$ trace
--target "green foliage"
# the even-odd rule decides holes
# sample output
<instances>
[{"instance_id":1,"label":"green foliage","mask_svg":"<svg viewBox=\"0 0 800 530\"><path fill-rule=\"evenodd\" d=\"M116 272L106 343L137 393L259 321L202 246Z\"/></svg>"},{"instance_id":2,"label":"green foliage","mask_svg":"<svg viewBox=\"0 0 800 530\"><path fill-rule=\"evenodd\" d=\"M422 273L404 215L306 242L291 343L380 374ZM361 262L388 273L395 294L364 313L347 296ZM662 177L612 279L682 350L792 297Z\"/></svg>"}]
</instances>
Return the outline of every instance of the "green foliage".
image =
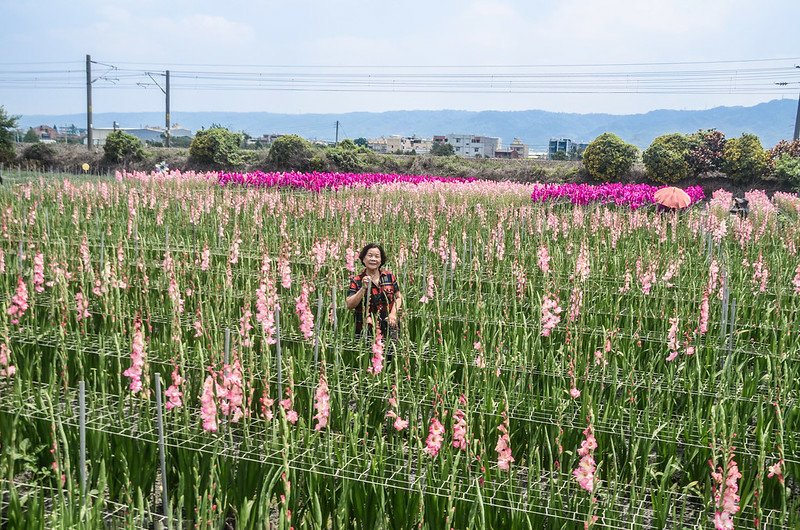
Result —
<instances>
[{"instance_id":1,"label":"green foliage","mask_svg":"<svg viewBox=\"0 0 800 530\"><path fill-rule=\"evenodd\" d=\"M796 190L800 191L800 157L794 157L787 154L783 154L775 162L775 176L782 181L789 182Z\"/></svg>"},{"instance_id":2,"label":"green foliage","mask_svg":"<svg viewBox=\"0 0 800 530\"><path fill-rule=\"evenodd\" d=\"M8 164L14 161L16 155L14 147L16 130L19 116L8 115L4 107L0 105L0 163Z\"/></svg>"},{"instance_id":3,"label":"green foliage","mask_svg":"<svg viewBox=\"0 0 800 530\"><path fill-rule=\"evenodd\" d=\"M368 141L366 138L360 137L358 138L357 138L353 141L357 146L362 147L368 147Z\"/></svg>"},{"instance_id":4,"label":"green foliage","mask_svg":"<svg viewBox=\"0 0 800 530\"><path fill-rule=\"evenodd\" d=\"M40 139L36 132L35 132L33 128L29 128L23 138L23 143L36 143L40 142Z\"/></svg>"},{"instance_id":5,"label":"green foliage","mask_svg":"<svg viewBox=\"0 0 800 530\"><path fill-rule=\"evenodd\" d=\"M278 170L298 170L302 171L310 169L310 164L314 154L313 146L306 140L296 135L286 135L278 138L271 145L267 158L268 163Z\"/></svg>"},{"instance_id":6,"label":"green foliage","mask_svg":"<svg viewBox=\"0 0 800 530\"><path fill-rule=\"evenodd\" d=\"M700 130L688 137L689 145L689 152L687 160L691 171L696 175L713 171L720 171L723 163L723 153L726 141L724 133L713 129L707 130Z\"/></svg>"},{"instance_id":7,"label":"green foliage","mask_svg":"<svg viewBox=\"0 0 800 530\"><path fill-rule=\"evenodd\" d=\"M241 136L221 126L213 126L209 129L198 131L191 143L189 149L190 163L218 168L233 168L242 165L242 158L240 150Z\"/></svg>"},{"instance_id":8,"label":"green foliage","mask_svg":"<svg viewBox=\"0 0 800 530\"><path fill-rule=\"evenodd\" d=\"M170 138L170 147L177 148L189 148L192 141L192 137L188 136L174 136ZM165 135L162 133L161 137L165 139Z\"/></svg>"},{"instance_id":9,"label":"green foliage","mask_svg":"<svg viewBox=\"0 0 800 530\"><path fill-rule=\"evenodd\" d=\"M455 154L454 148L451 143L439 142L434 142L429 153L433 156L451 156Z\"/></svg>"},{"instance_id":10,"label":"green foliage","mask_svg":"<svg viewBox=\"0 0 800 530\"><path fill-rule=\"evenodd\" d=\"M612 133L603 133L590 143L583 154L584 165L591 176L596 179L605 180L617 179L630 171L637 158L638 150L634 145L627 143Z\"/></svg>"},{"instance_id":11,"label":"green foliage","mask_svg":"<svg viewBox=\"0 0 800 530\"><path fill-rule=\"evenodd\" d=\"M104 146L104 160L106 163L127 165L134 162L142 161L145 157L144 147L141 141L137 138L120 130L109 133Z\"/></svg>"},{"instance_id":12,"label":"green foliage","mask_svg":"<svg viewBox=\"0 0 800 530\"><path fill-rule=\"evenodd\" d=\"M690 150L690 141L685 135L677 133L658 136L643 153L643 161L649 176L655 180L664 183L673 183L690 176L690 167L687 161Z\"/></svg>"},{"instance_id":13,"label":"green foliage","mask_svg":"<svg viewBox=\"0 0 800 530\"><path fill-rule=\"evenodd\" d=\"M23 158L27 160L35 162L38 167L47 167L55 165L57 161L57 153L54 147L50 145L42 143L34 143L24 149L23 154Z\"/></svg>"},{"instance_id":14,"label":"green foliage","mask_svg":"<svg viewBox=\"0 0 800 530\"><path fill-rule=\"evenodd\" d=\"M758 137L752 134L744 133L741 137L727 140L723 153L723 171L732 179L740 182L748 180L761 178L767 174L769 168L768 161L768 153L764 150Z\"/></svg>"},{"instance_id":15,"label":"green foliage","mask_svg":"<svg viewBox=\"0 0 800 530\"><path fill-rule=\"evenodd\" d=\"M564 161L568 160L569 156L568 155L565 151L557 151L549 158L552 160L560 161Z\"/></svg>"},{"instance_id":16,"label":"green foliage","mask_svg":"<svg viewBox=\"0 0 800 530\"><path fill-rule=\"evenodd\" d=\"M341 171L352 172L362 171L365 167L358 156L361 148L355 144L352 140L347 139L340 142L338 146L326 149L327 157L337 169Z\"/></svg>"}]
</instances>

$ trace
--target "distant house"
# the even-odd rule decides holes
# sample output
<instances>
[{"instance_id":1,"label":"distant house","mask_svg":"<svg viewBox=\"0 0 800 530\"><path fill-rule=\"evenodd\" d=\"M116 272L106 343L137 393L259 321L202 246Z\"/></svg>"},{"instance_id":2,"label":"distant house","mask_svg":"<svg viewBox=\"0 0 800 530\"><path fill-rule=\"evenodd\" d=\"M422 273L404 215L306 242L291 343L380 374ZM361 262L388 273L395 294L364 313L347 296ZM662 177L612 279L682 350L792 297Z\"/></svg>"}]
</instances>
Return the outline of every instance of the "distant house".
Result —
<instances>
[{"instance_id":1,"label":"distant house","mask_svg":"<svg viewBox=\"0 0 800 530\"><path fill-rule=\"evenodd\" d=\"M529 149L527 145L522 142L519 138L515 138L508 148L499 148L495 150L495 158L520 159L529 158Z\"/></svg>"},{"instance_id":2,"label":"distant house","mask_svg":"<svg viewBox=\"0 0 800 530\"><path fill-rule=\"evenodd\" d=\"M375 152L384 154L401 152L406 153L425 154L429 153L433 143L430 139L425 139L414 136L407 136L393 135L386 137L381 137L368 140L368 147Z\"/></svg>"},{"instance_id":3,"label":"distant house","mask_svg":"<svg viewBox=\"0 0 800 530\"><path fill-rule=\"evenodd\" d=\"M466 158L485 157L493 158L501 145L500 138L466 134L451 134L442 136L440 135L434 136L434 143L448 143L452 145L454 150L455 155Z\"/></svg>"},{"instance_id":4,"label":"distant house","mask_svg":"<svg viewBox=\"0 0 800 530\"><path fill-rule=\"evenodd\" d=\"M548 151L548 159L553 159L557 158L557 153L564 153L566 157L571 159L578 158L582 155L583 151L588 147L588 143L579 143L567 138L551 138L549 142Z\"/></svg>"},{"instance_id":5,"label":"distant house","mask_svg":"<svg viewBox=\"0 0 800 530\"><path fill-rule=\"evenodd\" d=\"M60 136L57 128L44 125L40 125L31 129L36 133L36 134L40 141L47 143L52 143L57 141Z\"/></svg>"}]
</instances>

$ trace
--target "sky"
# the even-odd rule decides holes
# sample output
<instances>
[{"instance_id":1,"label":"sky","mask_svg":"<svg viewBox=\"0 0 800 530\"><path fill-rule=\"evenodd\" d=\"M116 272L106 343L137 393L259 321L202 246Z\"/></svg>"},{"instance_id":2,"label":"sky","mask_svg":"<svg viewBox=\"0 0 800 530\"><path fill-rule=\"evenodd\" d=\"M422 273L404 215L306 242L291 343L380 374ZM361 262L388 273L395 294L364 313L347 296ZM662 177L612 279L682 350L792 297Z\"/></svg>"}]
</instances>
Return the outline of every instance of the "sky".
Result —
<instances>
[{"instance_id":1,"label":"sky","mask_svg":"<svg viewBox=\"0 0 800 530\"><path fill-rule=\"evenodd\" d=\"M170 69L172 111L261 111L293 114L436 109L485 110L544 110L561 112L633 114L658 109L701 109L719 106L749 105L780 98L797 99L800 88L799 2L795 0L614 0L509 1L493 0L374 2L351 0L323 1L219 0L0 0L0 103L12 114L66 114L86 111L85 55L92 56L93 112L159 111L164 109L163 71Z\"/></svg>"}]
</instances>

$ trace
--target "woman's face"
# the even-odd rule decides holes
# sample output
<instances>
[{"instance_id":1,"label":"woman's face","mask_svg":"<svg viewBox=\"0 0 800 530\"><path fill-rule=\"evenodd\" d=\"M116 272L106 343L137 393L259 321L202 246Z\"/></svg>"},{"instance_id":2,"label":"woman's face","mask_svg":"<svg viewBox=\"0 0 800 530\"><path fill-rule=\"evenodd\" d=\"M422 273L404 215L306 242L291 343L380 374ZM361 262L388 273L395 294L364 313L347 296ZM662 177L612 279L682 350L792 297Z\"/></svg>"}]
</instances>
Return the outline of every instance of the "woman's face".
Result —
<instances>
[{"instance_id":1,"label":"woman's face","mask_svg":"<svg viewBox=\"0 0 800 530\"><path fill-rule=\"evenodd\" d=\"M371 269L376 269L380 266L381 262L381 254L378 248L372 248L367 251L364 260L364 265Z\"/></svg>"}]
</instances>

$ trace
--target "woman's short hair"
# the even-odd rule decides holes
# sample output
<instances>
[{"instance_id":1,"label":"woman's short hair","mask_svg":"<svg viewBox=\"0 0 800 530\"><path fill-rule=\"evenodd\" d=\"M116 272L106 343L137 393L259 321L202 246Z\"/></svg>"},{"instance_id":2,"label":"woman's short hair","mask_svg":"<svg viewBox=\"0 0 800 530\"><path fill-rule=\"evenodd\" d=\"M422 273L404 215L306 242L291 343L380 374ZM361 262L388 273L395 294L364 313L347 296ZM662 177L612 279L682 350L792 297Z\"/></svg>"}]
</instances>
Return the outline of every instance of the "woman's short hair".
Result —
<instances>
[{"instance_id":1,"label":"woman's short hair","mask_svg":"<svg viewBox=\"0 0 800 530\"><path fill-rule=\"evenodd\" d=\"M360 261L364 264L364 260L369 250L376 248L379 250L381 259L380 267L383 267L386 261L386 255L384 250L380 244L374 243L370 243L365 245L360 252L359 257Z\"/></svg>"}]
</instances>

